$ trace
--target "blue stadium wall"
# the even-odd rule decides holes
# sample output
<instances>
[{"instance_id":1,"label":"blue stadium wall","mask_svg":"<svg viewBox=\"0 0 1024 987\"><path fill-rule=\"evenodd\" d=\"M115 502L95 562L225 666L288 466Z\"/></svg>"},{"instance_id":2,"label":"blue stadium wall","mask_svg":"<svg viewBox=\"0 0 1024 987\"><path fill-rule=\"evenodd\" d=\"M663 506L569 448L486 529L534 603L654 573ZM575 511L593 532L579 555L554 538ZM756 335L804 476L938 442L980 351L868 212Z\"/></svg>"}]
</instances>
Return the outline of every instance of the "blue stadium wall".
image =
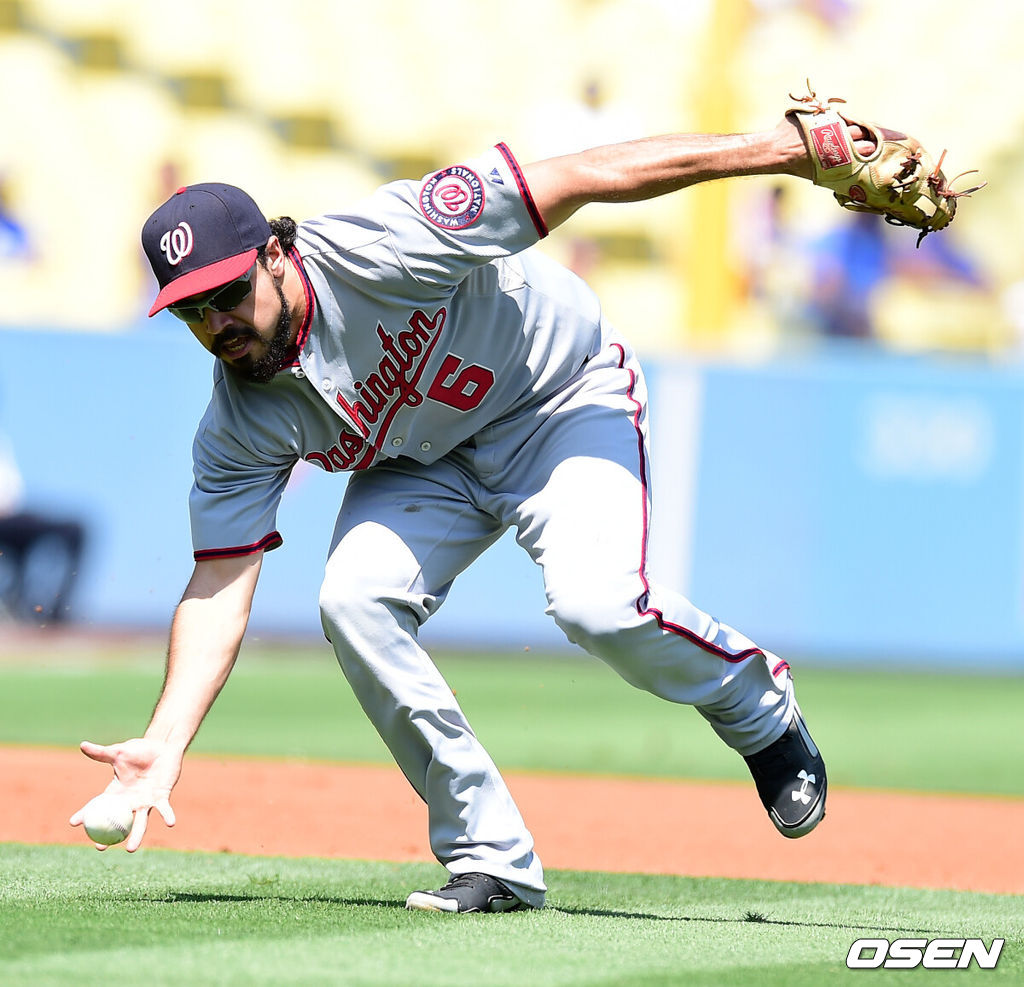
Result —
<instances>
[{"instance_id":1,"label":"blue stadium wall","mask_svg":"<svg viewBox=\"0 0 1024 987\"><path fill-rule=\"evenodd\" d=\"M777 653L834 661L1021 669L1024 660L1024 369L963 360L896 357L853 346L748 366L715 362L647 362L652 398L655 510L650 553L655 576L682 589L695 603ZM211 359L169 316L133 333L112 335L6 330L0 337L0 427L10 438L26 485L26 506L83 519L89 530L88 555L74 601L74 620L85 626L165 627L192 567L187 510L192 432L209 396ZM463 576L423 633L427 643L516 649L557 647L564 642L546 610L540 574L508 534ZM322 565L345 481L310 468L300 472L289 489L278 520L286 544L266 558L250 633L318 635L317 595Z\"/></svg>"}]
</instances>

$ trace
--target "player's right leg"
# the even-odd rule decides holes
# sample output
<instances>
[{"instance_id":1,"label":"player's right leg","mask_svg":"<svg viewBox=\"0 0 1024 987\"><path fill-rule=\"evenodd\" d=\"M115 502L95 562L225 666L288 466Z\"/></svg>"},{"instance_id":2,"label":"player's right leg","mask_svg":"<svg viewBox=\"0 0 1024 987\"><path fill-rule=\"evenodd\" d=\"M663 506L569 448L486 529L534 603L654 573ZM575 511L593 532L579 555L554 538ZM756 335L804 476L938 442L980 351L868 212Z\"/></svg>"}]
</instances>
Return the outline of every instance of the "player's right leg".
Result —
<instances>
[{"instance_id":1,"label":"player's right leg","mask_svg":"<svg viewBox=\"0 0 1024 987\"><path fill-rule=\"evenodd\" d=\"M429 467L378 467L351 477L337 523L320 597L322 624L355 695L413 787L428 805L431 849L459 882L453 881L436 892L418 892L410 897L410 906L444 910L506 910L519 902L535 907L543 906L545 889L541 864L533 849L533 839L493 761L477 739L447 683L417 640L419 627L441 605L454 578L501 534L503 527L472 504L470 479L444 461ZM496 879L516 896L511 903L484 881L469 879L468 874Z\"/></svg>"},{"instance_id":2,"label":"player's right leg","mask_svg":"<svg viewBox=\"0 0 1024 987\"><path fill-rule=\"evenodd\" d=\"M809 736L796 703L789 666L732 627L700 609L682 595L651 578L646 565L651 509L645 391L640 368L619 344L591 362L574 391L565 393L558 408L528 424L518 444L504 436L504 447L518 449L516 457L495 456L485 445L478 445L478 455L502 464L502 469L486 482L496 491L490 509L499 517L509 517L518 529L518 540L542 569L550 613L569 639L606 662L631 684L670 701L694 706L725 742L744 758L772 822L785 837L805 836L823 818L827 785L823 760Z\"/></svg>"}]
</instances>

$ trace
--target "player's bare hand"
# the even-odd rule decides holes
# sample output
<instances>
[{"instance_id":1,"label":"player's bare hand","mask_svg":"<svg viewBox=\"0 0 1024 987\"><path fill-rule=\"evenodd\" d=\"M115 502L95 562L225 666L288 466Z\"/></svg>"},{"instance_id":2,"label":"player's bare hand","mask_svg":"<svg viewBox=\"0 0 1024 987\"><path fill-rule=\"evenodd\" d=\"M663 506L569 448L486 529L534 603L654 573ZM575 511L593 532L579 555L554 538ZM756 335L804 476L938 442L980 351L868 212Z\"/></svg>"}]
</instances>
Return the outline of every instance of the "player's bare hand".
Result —
<instances>
[{"instance_id":1,"label":"player's bare hand","mask_svg":"<svg viewBox=\"0 0 1024 987\"><path fill-rule=\"evenodd\" d=\"M169 801L170 794L180 775L182 760L182 751L169 745L146 739L137 738L105 747L85 740L81 745L82 752L93 760L111 765L115 776L104 791L127 797L134 812L134 823L124 846L129 853L139 849L145 835L150 811L156 809L168 827L175 825L175 815ZM82 825L84 807L71 816L69 821L72 826Z\"/></svg>"}]
</instances>

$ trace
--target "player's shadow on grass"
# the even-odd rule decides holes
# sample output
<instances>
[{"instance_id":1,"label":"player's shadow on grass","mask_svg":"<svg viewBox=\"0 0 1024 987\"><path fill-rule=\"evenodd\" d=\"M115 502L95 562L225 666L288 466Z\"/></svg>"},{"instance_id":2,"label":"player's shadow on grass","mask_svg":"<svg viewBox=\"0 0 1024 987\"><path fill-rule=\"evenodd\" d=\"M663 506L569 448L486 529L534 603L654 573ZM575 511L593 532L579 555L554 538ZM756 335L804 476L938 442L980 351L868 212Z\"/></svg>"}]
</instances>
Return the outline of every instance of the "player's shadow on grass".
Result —
<instances>
[{"instance_id":1,"label":"player's shadow on grass","mask_svg":"<svg viewBox=\"0 0 1024 987\"><path fill-rule=\"evenodd\" d=\"M706 916L694 915L684 916L618 911L610 909L597 909L581 907L568 907L548 905L545 910L562 914L686 923L693 922L740 924L763 924L767 925L812 928L824 928L851 930L868 929L881 932L912 933L923 935L937 935L936 930L875 925L859 925L851 923L801 921L776 919L760 914L748 912L746 915L733 917L723 916Z\"/></svg>"},{"instance_id":2,"label":"player's shadow on grass","mask_svg":"<svg viewBox=\"0 0 1024 987\"><path fill-rule=\"evenodd\" d=\"M862 930L933 936L942 934L941 930L832 922L817 922L774 919L762 914L749 912L742 916L668 915L571 906L548 905L543 911L567 915L685 923L762 924L776 926L829 929ZM298 896L283 894L249 894L173 892L165 896L145 899L152 902L177 903L234 903L247 902L258 904L267 902L325 904L349 907L405 908L403 899L386 899L343 897L313 894Z\"/></svg>"},{"instance_id":3,"label":"player's shadow on grass","mask_svg":"<svg viewBox=\"0 0 1024 987\"><path fill-rule=\"evenodd\" d=\"M172 892L163 896L145 898L148 902L173 904L182 903L206 904L211 903L247 903L258 904L272 902L295 904L320 904L367 907L404 907L404 900L396 899L348 898L314 894L301 895L269 894Z\"/></svg>"}]
</instances>

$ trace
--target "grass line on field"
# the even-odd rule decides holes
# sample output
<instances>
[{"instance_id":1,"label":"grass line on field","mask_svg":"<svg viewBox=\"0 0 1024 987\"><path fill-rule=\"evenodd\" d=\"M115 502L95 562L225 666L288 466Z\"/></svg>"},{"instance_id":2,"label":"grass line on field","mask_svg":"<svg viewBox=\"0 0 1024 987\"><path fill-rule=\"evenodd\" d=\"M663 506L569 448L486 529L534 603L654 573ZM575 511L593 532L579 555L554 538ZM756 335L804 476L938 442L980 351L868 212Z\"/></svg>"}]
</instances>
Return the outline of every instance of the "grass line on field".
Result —
<instances>
[{"instance_id":1,"label":"grass line on field","mask_svg":"<svg viewBox=\"0 0 1024 987\"><path fill-rule=\"evenodd\" d=\"M633 776L747 780L743 761L721 744L695 710L670 704L627 686L604 665L583 655L440 655L436 658L476 731L502 769ZM797 669L798 696L828 763L831 783L854 788L1024 796L1024 731L1019 730L1019 711L1024 705L1024 677L902 673L803 666ZM327 647L247 645L233 675L193 745L193 753L289 757L357 763L390 763L390 756L353 697ZM59 656L25 653L23 663L10 656L0 667L0 742L69 747L84 739L112 743L143 731L163 677L162 649L155 646L148 658L133 645L101 661L90 649L78 660L67 644Z\"/></svg>"}]
</instances>

